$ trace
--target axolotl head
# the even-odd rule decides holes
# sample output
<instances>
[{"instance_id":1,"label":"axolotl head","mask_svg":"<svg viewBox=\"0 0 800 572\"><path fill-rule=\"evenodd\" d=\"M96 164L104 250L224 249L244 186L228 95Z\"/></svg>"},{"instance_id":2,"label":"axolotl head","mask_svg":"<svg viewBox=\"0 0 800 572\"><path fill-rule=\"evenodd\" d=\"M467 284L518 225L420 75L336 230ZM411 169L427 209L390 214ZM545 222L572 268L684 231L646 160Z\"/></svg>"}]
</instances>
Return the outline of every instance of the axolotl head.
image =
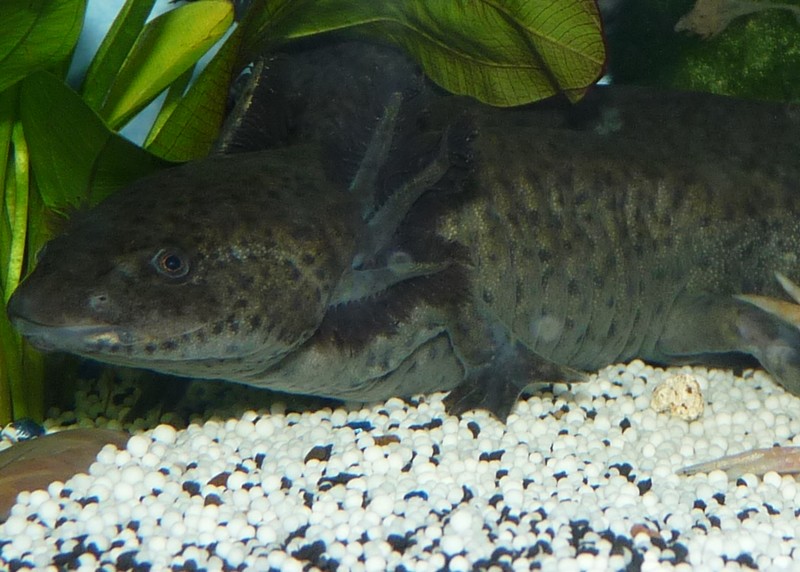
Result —
<instances>
[{"instance_id":1,"label":"axolotl head","mask_svg":"<svg viewBox=\"0 0 800 572\"><path fill-rule=\"evenodd\" d=\"M335 286L353 258L354 225L349 223L357 209L347 203L347 193L327 185L323 174L300 149L287 148L248 154L212 157L163 171L121 190L97 206L75 216L66 232L47 244L34 271L21 284L8 302L8 314L15 327L38 348L73 353L103 361L193 377L231 379L270 367L312 335L323 318Z\"/></svg>"}]
</instances>

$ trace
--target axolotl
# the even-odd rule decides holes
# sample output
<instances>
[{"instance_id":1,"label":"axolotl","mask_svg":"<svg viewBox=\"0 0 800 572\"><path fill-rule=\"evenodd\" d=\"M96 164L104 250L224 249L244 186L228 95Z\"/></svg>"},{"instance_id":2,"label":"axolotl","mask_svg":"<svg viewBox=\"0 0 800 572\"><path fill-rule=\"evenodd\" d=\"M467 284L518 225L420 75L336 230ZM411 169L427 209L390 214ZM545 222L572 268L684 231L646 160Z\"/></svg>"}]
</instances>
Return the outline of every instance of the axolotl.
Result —
<instances>
[{"instance_id":1,"label":"axolotl","mask_svg":"<svg viewBox=\"0 0 800 572\"><path fill-rule=\"evenodd\" d=\"M72 220L67 230L52 240L7 305L11 321L33 345L108 362L200 379L221 379L295 393L362 401L448 390L447 407L455 414L481 407L505 420L521 392L533 382L578 382L606 364L640 358L656 364L729 364L744 358L764 368L791 393L800 394L800 332L775 273L789 286L800 277L800 107L740 101L718 96L621 87L596 87L576 106L551 101L514 109L492 108L433 88L412 65L396 64L411 80L382 81L395 55L346 45L267 64L267 106L262 150L242 150L259 137L229 136L221 152L138 181ZM235 127L253 126L253 116Z\"/></svg>"}]
</instances>

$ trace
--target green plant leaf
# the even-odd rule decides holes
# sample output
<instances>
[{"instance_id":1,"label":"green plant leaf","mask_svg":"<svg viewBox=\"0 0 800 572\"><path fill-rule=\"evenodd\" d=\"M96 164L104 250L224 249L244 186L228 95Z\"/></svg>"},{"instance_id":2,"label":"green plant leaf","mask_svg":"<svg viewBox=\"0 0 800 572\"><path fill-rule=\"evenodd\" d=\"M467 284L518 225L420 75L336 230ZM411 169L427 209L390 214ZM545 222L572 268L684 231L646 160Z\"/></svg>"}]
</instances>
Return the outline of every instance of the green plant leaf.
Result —
<instances>
[{"instance_id":1,"label":"green plant leaf","mask_svg":"<svg viewBox=\"0 0 800 572\"><path fill-rule=\"evenodd\" d=\"M86 0L3 0L0 19L0 91L3 91L29 74L59 62L70 54L78 38L82 26Z\"/></svg>"},{"instance_id":2,"label":"green plant leaf","mask_svg":"<svg viewBox=\"0 0 800 572\"><path fill-rule=\"evenodd\" d=\"M90 182L91 188L91 205L105 198L122 187L155 171L175 165L174 163L152 154L113 132L97 156Z\"/></svg>"},{"instance_id":3,"label":"green plant leaf","mask_svg":"<svg viewBox=\"0 0 800 572\"><path fill-rule=\"evenodd\" d=\"M47 72L39 72L23 80L21 85L19 109L30 151L30 157L38 188L44 203L48 208L56 210L96 203L120 185L134 178L140 177L168 164L109 130L100 117L73 91L60 80ZM119 172L113 172L109 165L120 167Z\"/></svg>"},{"instance_id":4,"label":"green plant leaf","mask_svg":"<svg viewBox=\"0 0 800 572\"><path fill-rule=\"evenodd\" d=\"M7 190L11 191L13 186L13 197L10 191L6 196L6 209L11 227L11 238L8 250L8 261L5 280L3 287L3 306L6 303L22 277L28 222L28 201L30 181L30 166L27 142L25 138L23 126L20 122L15 122L12 131L14 185L8 185Z\"/></svg>"},{"instance_id":5,"label":"green plant leaf","mask_svg":"<svg viewBox=\"0 0 800 572\"><path fill-rule=\"evenodd\" d=\"M4 305L19 282L22 271L28 218L29 165L27 147L22 126L15 116L18 89L14 88L0 93L0 148L3 163L0 168L4 190L2 204L2 226L0 230L0 254L2 261L0 268L2 299ZM23 387L22 342L18 333L14 330L3 312L0 316L0 401L0 423L5 424L16 414L23 415L29 412L31 403Z\"/></svg>"},{"instance_id":6,"label":"green plant leaf","mask_svg":"<svg viewBox=\"0 0 800 572\"><path fill-rule=\"evenodd\" d=\"M414 56L432 80L453 93L469 95L489 104L503 106L523 104L561 92L576 100L600 75L606 58L599 14L594 0L556 0L549 2L530 0L486 0L460 1L398 0L394 2L363 2L355 0L262 0L251 7L251 16L244 21L244 45L248 56L262 49L293 39L336 30L351 29L355 32L398 44Z\"/></svg>"},{"instance_id":7,"label":"green plant leaf","mask_svg":"<svg viewBox=\"0 0 800 572\"><path fill-rule=\"evenodd\" d=\"M15 331L6 317L2 316L0 320L0 346L4 350L0 356L0 422L5 426L15 415L15 411L22 409L27 401L19 392L20 380L23 376L23 372L21 360L21 342L19 334Z\"/></svg>"},{"instance_id":8,"label":"green plant leaf","mask_svg":"<svg viewBox=\"0 0 800 572\"><path fill-rule=\"evenodd\" d=\"M210 151L223 121L234 67L240 44L241 34L238 28L232 34L198 77L184 97L177 102L166 120L160 125L156 122L146 144L147 149L158 156L174 161L185 161L202 157Z\"/></svg>"},{"instance_id":9,"label":"green plant leaf","mask_svg":"<svg viewBox=\"0 0 800 572\"><path fill-rule=\"evenodd\" d=\"M199 0L163 14L146 25L118 73L99 113L112 129L118 129L194 64L225 32L233 22L233 5L226 0Z\"/></svg>"},{"instance_id":10,"label":"green plant leaf","mask_svg":"<svg viewBox=\"0 0 800 572\"><path fill-rule=\"evenodd\" d=\"M17 89L13 88L0 93L0 182L3 186L6 201L11 193L11 189L6 186L6 174L11 171L10 163L14 159L10 156L12 131L15 120ZM7 267L8 253L10 249L11 235L11 220L5 206L5 200L0 202L3 213L0 223L0 257L0 285L5 284L7 279Z\"/></svg>"},{"instance_id":11,"label":"green plant leaf","mask_svg":"<svg viewBox=\"0 0 800 572\"><path fill-rule=\"evenodd\" d=\"M94 109L99 110L123 63L127 57L144 26L148 16L152 10L155 0L127 0L121 9L97 51L89 66L81 88L81 93L85 101Z\"/></svg>"},{"instance_id":12,"label":"green plant leaf","mask_svg":"<svg viewBox=\"0 0 800 572\"><path fill-rule=\"evenodd\" d=\"M163 127L183 98L194 74L195 69L197 65L191 67L187 70L172 83L167 91L158 113L142 145L143 147L148 148L151 144L153 140Z\"/></svg>"}]
</instances>

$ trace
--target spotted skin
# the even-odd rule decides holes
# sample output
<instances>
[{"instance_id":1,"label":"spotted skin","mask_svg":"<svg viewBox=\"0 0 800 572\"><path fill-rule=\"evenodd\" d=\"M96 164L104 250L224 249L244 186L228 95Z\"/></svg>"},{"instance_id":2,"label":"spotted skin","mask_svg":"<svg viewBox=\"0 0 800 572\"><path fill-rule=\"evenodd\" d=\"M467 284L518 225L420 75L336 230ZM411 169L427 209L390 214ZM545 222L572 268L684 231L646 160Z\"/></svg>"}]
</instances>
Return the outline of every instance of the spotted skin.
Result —
<instances>
[{"instance_id":1,"label":"spotted skin","mask_svg":"<svg viewBox=\"0 0 800 572\"><path fill-rule=\"evenodd\" d=\"M744 294L782 297L774 272L798 281L800 112L793 106L749 103L696 94L664 94L629 88L597 89L575 109L549 103L518 110L490 109L458 98L429 93L430 110L418 116L405 112L403 123L440 136L393 146L379 180L413 177L426 163L405 161L409 149L430 160L456 117L468 117L469 129L454 132L468 144L470 159L461 176L445 175L411 205L399 228L371 262L383 271L398 257L436 271L398 276L360 299L330 298L358 258L363 209L347 191L306 132L269 151L200 161L139 182L75 221L71 230L50 244L38 267L12 298L8 313L33 343L106 361L201 378L218 378L292 392L364 401L449 389L448 406L455 414L479 406L505 419L522 389L534 381L581 381L591 370L637 357L657 363L725 363L732 354L754 358L793 393L800 394L800 334L792 324L736 296ZM192 268L185 276L166 278L152 262L166 248L187 256ZM317 106L307 105L301 123L307 127ZM362 50L347 54L346 62L357 62Z\"/></svg>"},{"instance_id":2,"label":"spotted skin","mask_svg":"<svg viewBox=\"0 0 800 572\"><path fill-rule=\"evenodd\" d=\"M101 206L78 216L64 234L48 244L35 274L26 282L25 295L15 297L11 312L25 315L31 323L62 327L61 336L52 337L46 329L30 335L35 344L96 357L106 356L114 363L137 366L144 359L151 368L177 374L216 377L266 367L313 335L354 246L356 225L351 217L355 207L343 191L327 184L309 160L284 170L285 151L275 151L213 158L162 172L135 184L104 202ZM157 259L165 253L177 255L188 268L186 276L170 276L158 270ZM104 332L92 330L102 324Z\"/></svg>"}]
</instances>

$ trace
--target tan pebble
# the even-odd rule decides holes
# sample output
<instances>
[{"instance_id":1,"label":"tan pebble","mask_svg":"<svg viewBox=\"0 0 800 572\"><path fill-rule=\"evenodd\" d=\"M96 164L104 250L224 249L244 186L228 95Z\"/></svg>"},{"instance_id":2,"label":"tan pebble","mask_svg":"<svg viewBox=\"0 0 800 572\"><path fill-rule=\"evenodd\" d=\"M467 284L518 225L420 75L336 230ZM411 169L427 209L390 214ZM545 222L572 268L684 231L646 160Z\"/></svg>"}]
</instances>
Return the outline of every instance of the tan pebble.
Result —
<instances>
[{"instance_id":1,"label":"tan pebble","mask_svg":"<svg viewBox=\"0 0 800 572\"><path fill-rule=\"evenodd\" d=\"M659 413L668 413L687 421L694 421L702 415L704 408L704 399L698 381L694 376L687 374L679 374L668 378L664 382L654 389L650 407Z\"/></svg>"}]
</instances>

